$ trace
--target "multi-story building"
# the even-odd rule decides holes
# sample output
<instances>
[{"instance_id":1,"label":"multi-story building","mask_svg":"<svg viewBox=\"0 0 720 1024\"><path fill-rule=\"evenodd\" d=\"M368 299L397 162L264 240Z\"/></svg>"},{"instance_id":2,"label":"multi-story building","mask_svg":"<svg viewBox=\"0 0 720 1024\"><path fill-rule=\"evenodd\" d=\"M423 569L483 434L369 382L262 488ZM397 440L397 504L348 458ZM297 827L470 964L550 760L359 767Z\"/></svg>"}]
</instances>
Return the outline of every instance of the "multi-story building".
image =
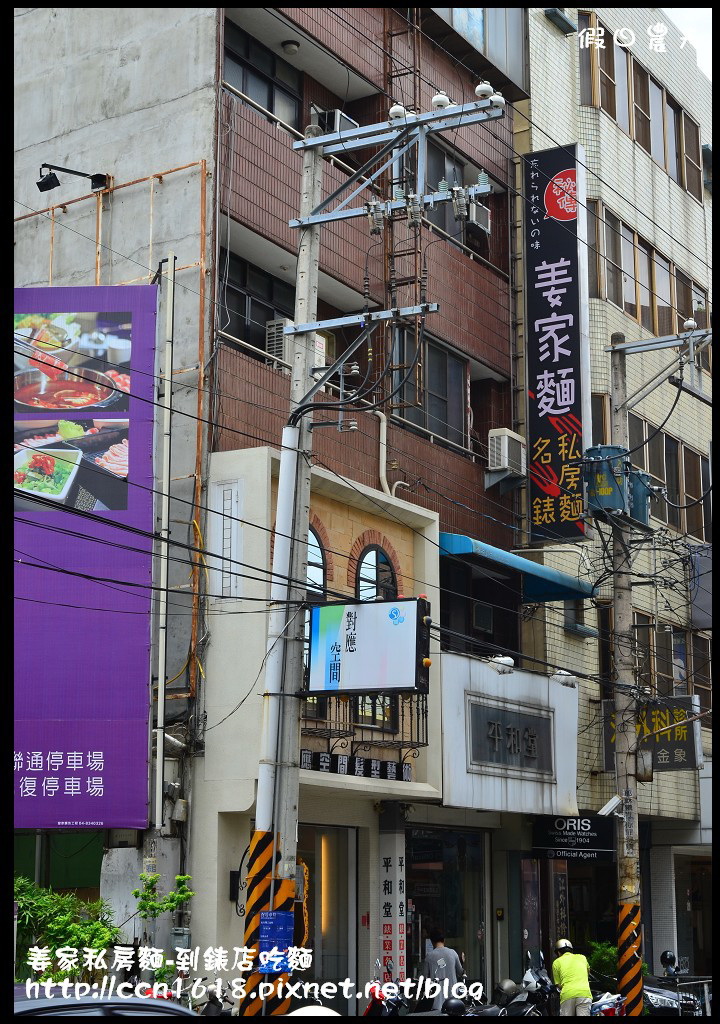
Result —
<instances>
[{"instance_id":1,"label":"multi-story building","mask_svg":"<svg viewBox=\"0 0 720 1024\"><path fill-rule=\"evenodd\" d=\"M38 878L98 888L124 920L136 909L130 893L142 868L192 874L191 910L154 934L154 944L242 947L247 850L254 824L281 432L290 412L291 350L281 332L294 319L302 156L295 146L311 123L328 132L387 121L391 104L422 115L440 90L455 104L474 102L477 82L485 79L505 98L504 118L431 136L425 158L428 192L488 182L492 187L468 220L455 218L450 200L428 207L419 225L394 212L373 235L367 216L322 224L318 272L318 318L324 322L374 310L437 302L438 312L384 324L355 355L363 399L337 413L337 379L315 399L307 567L307 602L429 596L434 621L429 693L301 698L296 939L315 953L307 978L368 980L375 958L391 950L397 975L417 974L433 924L466 956L468 974L485 982L519 971L525 949L548 948L558 930L599 938L597 893L613 902L612 865L587 873L533 856L533 818L597 811L615 787L599 770L605 638L613 627L602 598L610 595L599 539L530 551L524 513L522 456L509 460L502 444L525 434L523 345L515 145L521 153L578 142L587 148L589 205L597 223L628 236L617 257L656 250L669 265L669 309L682 312L683 288L707 299L707 191L693 195L692 123L704 144L707 111L682 74L691 75L689 47L662 79L662 110L674 110L689 148L673 179L580 90L598 57L530 9L343 9L142 9L17 9L16 284L20 289L117 288L97 309L123 311L123 288L159 286L156 336L123 338L123 326L76 316L79 340L70 366L126 369L117 338L131 342L129 423L155 401L155 444L131 457L125 505L93 497L92 478L84 477L49 521L25 498L22 530L47 538L71 508L117 524L114 546L140 480L155 493L153 593L147 680L133 667L132 691L146 687L149 733L166 739L148 749L160 779L136 753L126 771L149 780L145 821L112 810L102 832L84 827L99 856L81 881L58 880L57 863L77 848L78 832L45 815L22 817L17 869L29 864L34 840ZM672 863L705 877L696 773L658 777L641 805L653 882ZM593 408L607 407L608 363L603 347L614 329L632 338L668 332L656 297L649 315L640 294L635 334L627 283L612 295L611 255L598 240L590 304ZM678 405L688 430L667 435L662 482L672 486L671 450L683 472L674 504L701 496L706 410L684 393ZM417 167L412 149L358 194L360 204L411 195ZM323 164L323 198L340 190L369 154L328 155ZM662 613L661 590L642 590L637 623L668 622L678 651L684 614ZM351 345L360 328L346 324L317 332L317 363L331 363ZM660 423L671 385L664 384L636 409L630 428L650 434ZM15 406L16 442L56 429L57 419ZM652 648L653 686L674 686L658 641ZM652 356L632 356L633 389L657 372ZM37 193L35 170L56 168L63 192ZM655 949L675 945L670 916L653 920ZM65 166L110 178L92 191L62 173ZM63 572L105 579L100 564L71 561ZM690 508L670 523L704 542ZM15 760L21 795L33 762L23 746ZM692 679L709 711L710 677L695 666ZM701 662L707 633L693 632L684 649ZM19 665L18 683L42 702L41 689ZM22 56L41 46L44 78ZM143 939L143 925L132 917L125 936ZM85 428L93 413L61 409ZM86 667L86 686L101 689L96 667ZM76 599L76 614L87 633L85 600ZM113 597L98 600L115 624ZM353 431L331 424L339 418L358 421ZM640 557L666 557L661 542ZM663 68L637 57L647 76ZM147 640L124 627L136 648Z\"/></svg>"},{"instance_id":2,"label":"multi-story building","mask_svg":"<svg viewBox=\"0 0 720 1024\"><path fill-rule=\"evenodd\" d=\"M588 311L592 429L585 446L611 445L611 336L619 332L630 344L687 333L686 320L696 320L698 341L710 325L711 151L710 136L711 87L684 35L657 9L591 9L530 10L530 100L515 107L516 146L520 155L579 144L586 192L584 244L588 269ZM662 949L676 949L687 971L709 973L710 921L701 908L709 905L710 875L711 696L710 531L711 349L704 345L680 368L680 345L654 350L651 345L626 357L630 459L634 468L647 473L654 488L648 531L631 531L637 701L657 699L659 708L678 695L696 695L699 705L704 768L660 773L638 786L645 956L658 973ZM599 808L615 790L614 765L602 759L594 734L600 717L598 699L612 697L613 569L608 522L590 520L580 556L595 587L594 599L582 608L569 603L539 607L526 626L545 639L548 660L561 658L600 676L602 689L588 688L581 723L577 802L585 809ZM614 866L569 864L571 933L578 944L591 936L615 889ZM566 544L544 544L544 562L560 569L578 565ZM528 195L517 197L516 222L526 223Z\"/></svg>"}]
</instances>

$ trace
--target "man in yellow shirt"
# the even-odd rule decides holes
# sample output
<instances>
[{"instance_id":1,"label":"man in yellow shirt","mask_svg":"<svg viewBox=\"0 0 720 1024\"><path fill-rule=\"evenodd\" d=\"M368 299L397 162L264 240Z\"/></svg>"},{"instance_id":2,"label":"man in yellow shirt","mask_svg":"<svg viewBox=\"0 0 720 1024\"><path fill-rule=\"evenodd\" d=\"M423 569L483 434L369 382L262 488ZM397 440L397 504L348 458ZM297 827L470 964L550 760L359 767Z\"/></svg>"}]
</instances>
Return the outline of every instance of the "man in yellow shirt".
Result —
<instances>
[{"instance_id":1,"label":"man in yellow shirt","mask_svg":"<svg viewBox=\"0 0 720 1024\"><path fill-rule=\"evenodd\" d=\"M554 944L557 957L552 966L553 978L560 991L560 1016L590 1016L592 999L588 977L589 965L585 955L574 953L572 944L567 938L561 938Z\"/></svg>"}]
</instances>

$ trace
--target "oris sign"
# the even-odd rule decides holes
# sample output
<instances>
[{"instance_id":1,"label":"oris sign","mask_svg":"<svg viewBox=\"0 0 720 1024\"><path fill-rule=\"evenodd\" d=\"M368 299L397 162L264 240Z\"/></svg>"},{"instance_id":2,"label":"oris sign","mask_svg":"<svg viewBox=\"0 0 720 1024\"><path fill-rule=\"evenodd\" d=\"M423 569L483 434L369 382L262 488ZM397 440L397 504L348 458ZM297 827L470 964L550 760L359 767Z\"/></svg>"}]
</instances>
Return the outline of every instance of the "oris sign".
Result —
<instances>
[{"instance_id":1,"label":"oris sign","mask_svg":"<svg viewBox=\"0 0 720 1024\"><path fill-rule=\"evenodd\" d=\"M614 824L612 818L594 815L579 816L537 816L533 824L533 856L545 859L571 859L601 861L610 861L614 859L615 844L614 839Z\"/></svg>"}]
</instances>

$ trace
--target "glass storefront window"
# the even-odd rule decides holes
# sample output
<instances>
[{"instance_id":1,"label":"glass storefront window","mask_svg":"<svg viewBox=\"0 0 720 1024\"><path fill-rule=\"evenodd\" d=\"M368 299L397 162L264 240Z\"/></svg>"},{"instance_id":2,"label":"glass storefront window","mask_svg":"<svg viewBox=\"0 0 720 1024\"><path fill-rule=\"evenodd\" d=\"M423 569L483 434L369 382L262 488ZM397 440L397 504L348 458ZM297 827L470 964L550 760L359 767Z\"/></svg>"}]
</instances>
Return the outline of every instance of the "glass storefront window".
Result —
<instances>
[{"instance_id":1,"label":"glass storefront window","mask_svg":"<svg viewBox=\"0 0 720 1024\"><path fill-rule=\"evenodd\" d=\"M408 923L409 935L408 977L418 977L426 953L431 947L428 936L435 927L445 934L445 943L463 956L468 980L486 982L486 947L491 938L486 916L485 891L484 834L435 829L411 829L406 832L406 885L410 918Z\"/></svg>"}]
</instances>

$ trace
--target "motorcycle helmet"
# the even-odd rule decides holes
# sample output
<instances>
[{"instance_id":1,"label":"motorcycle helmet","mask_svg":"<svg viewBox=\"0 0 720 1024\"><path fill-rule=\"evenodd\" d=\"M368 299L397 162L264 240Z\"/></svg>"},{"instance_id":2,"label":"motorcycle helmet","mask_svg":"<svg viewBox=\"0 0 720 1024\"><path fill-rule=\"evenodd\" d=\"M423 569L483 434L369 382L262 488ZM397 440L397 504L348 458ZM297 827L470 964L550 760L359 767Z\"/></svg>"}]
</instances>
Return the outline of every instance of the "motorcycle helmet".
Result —
<instances>
[{"instance_id":1,"label":"motorcycle helmet","mask_svg":"<svg viewBox=\"0 0 720 1024\"><path fill-rule=\"evenodd\" d=\"M501 1006L507 1005L518 993L519 989L515 982L510 979L502 979L495 987L493 995L493 1001Z\"/></svg>"},{"instance_id":2,"label":"motorcycle helmet","mask_svg":"<svg viewBox=\"0 0 720 1024\"><path fill-rule=\"evenodd\" d=\"M455 997L450 997L443 1002L441 1009L441 1014L452 1016L464 1016L467 1009L464 1002L460 999Z\"/></svg>"},{"instance_id":3,"label":"motorcycle helmet","mask_svg":"<svg viewBox=\"0 0 720 1024\"><path fill-rule=\"evenodd\" d=\"M675 954L670 950L666 950L661 953L660 958L661 965L665 968L675 966L676 960Z\"/></svg>"},{"instance_id":4,"label":"motorcycle helmet","mask_svg":"<svg viewBox=\"0 0 720 1024\"><path fill-rule=\"evenodd\" d=\"M556 941L555 946L555 950L558 955L568 951L573 951L573 946L569 939L565 938L561 938Z\"/></svg>"}]
</instances>

